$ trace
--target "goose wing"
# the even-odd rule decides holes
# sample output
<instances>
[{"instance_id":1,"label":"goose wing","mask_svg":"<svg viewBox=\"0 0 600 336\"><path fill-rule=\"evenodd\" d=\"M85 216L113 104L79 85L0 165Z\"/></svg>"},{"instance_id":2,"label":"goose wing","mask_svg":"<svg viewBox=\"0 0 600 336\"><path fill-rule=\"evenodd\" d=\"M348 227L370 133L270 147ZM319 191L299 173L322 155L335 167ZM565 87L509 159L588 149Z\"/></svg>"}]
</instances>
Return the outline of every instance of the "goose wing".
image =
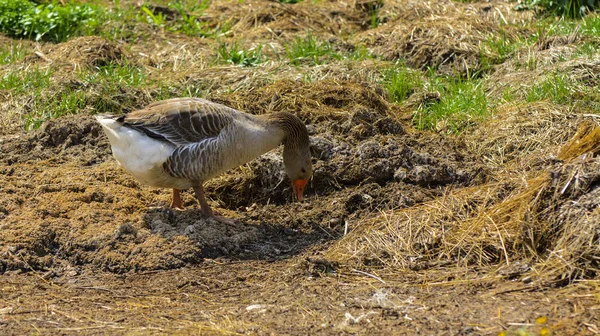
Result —
<instances>
[{"instance_id":1,"label":"goose wing","mask_svg":"<svg viewBox=\"0 0 600 336\"><path fill-rule=\"evenodd\" d=\"M183 146L201 142L208 139L217 137L234 119L234 115L240 112L226 106L203 99L197 98L175 98L154 103L143 109L132 112L118 119L125 126L143 133L152 138L171 143L176 146Z\"/></svg>"}]
</instances>

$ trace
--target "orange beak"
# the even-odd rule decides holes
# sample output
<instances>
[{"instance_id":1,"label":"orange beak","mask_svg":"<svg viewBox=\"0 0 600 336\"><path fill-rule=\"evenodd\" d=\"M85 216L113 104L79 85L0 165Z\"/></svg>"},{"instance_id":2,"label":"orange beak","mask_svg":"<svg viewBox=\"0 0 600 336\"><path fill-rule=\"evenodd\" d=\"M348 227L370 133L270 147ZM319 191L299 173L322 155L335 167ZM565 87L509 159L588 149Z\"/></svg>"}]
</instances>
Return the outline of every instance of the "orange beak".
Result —
<instances>
[{"instance_id":1,"label":"orange beak","mask_svg":"<svg viewBox=\"0 0 600 336\"><path fill-rule=\"evenodd\" d=\"M308 180L306 179L298 179L292 181L293 191L295 197L298 201L302 201L303 199L303 194L304 188Z\"/></svg>"}]
</instances>

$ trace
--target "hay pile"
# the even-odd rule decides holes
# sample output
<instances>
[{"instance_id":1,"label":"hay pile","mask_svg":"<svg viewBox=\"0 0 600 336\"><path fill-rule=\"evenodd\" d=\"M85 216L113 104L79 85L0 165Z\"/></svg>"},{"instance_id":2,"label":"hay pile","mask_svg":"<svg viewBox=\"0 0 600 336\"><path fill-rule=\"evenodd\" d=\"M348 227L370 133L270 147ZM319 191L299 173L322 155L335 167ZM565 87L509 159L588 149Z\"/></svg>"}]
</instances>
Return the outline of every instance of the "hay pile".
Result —
<instances>
[{"instance_id":1,"label":"hay pile","mask_svg":"<svg viewBox=\"0 0 600 336\"><path fill-rule=\"evenodd\" d=\"M558 148L574 135L582 117L573 111L564 111L564 107L544 101L529 103L507 103L498 107L496 115L490 120L475 128L472 133L465 134L466 142L470 149L482 157L485 163L494 169L503 169L505 164L512 161L513 165L517 164L530 165L540 158L547 158L556 152Z\"/></svg>"},{"instance_id":2,"label":"hay pile","mask_svg":"<svg viewBox=\"0 0 600 336\"><path fill-rule=\"evenodd\" d=\"M496 67L494 73L484 80L484 86L489 95L493 97L500 97L508 92L515 99L524 101L527 97L527 92L533 85L542 83L547 80L552 80L553 75L563 76L569 81L570 91L575 92L585 92L585 86L592 88L598 85L598 79L597 74L600 70L600 58L596 56L581 56L573 58L571 56L575 51L575 45L561 45L543 50L528 48L523 49L511 59ZM572 58L572 59L564 62L565 58Z\"/></svg>"},{"instance_id":3,"label":"hay pile","mask_svg":"<svg viewBox=\"0 0 600 336\"><path fill-rule=\"evenodd\" d=\"M230 35L245 42L260 41L267 39L281 41L293 39L300 33L310 33L314 35L323 37L338 36L344 36L368 27L369 17L368 13L355 8L353 0L337 1L302 2L291 5L273 1L266 3L264 1L256 0L245 1L233 7L230 2L226 0L220 1L214 1L206 12L207 20L218 18L222 20L229 20L233 24Z\"/></svg>"},{"instance_id":4,"label":"hay pile","mask_svg":"<svg viewBox=\"0 0 600 336\"><path fill-rule=\"evenodd\" d=\"M431 202L376 218L358 225L354 231L331 248L327 254L334 260L359 263L381 267L409 267L420 269L443 262L459 265L497 266L505 264L505 269L517 266L518 270L509 272L510 277L522 275L528 281L533 278L544 284L569 282L574 279L596 277L600 271L600 180L600 127L592 123L584 123L573 137L558 153L555 163L528 175L533 177L506 175L505 179L478 187L456 190Z\"/></svg>"},{"instance_id":5,"label":"hay pile","mask_svg":"<svg viewBox=\"0 0 600 336\"><path fill-rule=\"evenodd\" d=\"M92 68L104 66L112 64L121 64L127 55L117 43L109 41L104 38L96 36L84 36L69 40L69 41L57 44L45 44L42 49L38 51L31 61L36 61L35 57L40 59L39 60L51 63L55 68L72 68L69 70L80 70L83 68Z\"/></svg>"},{"instance_id":6,"label":"hay pile","mask_svg":"<svg viewBox=\"0 0 600 336\"><path fill-rule=\"evenodd\" d=\"M507 17L510 13L503 4L497 4L470 6L466 8L461 4L450 4L443 2L434 6L428 3L411 3L412 8L396 8L402 11L391 21L376 29L372 29L356 36L353 41L365 45L373 50L374 54L387 60L406 60L411 66L419 68L435 67L439 72L448 74L474 72L481 68L481 55L489 52L483 46L484 42L496 36L504 36L510 39L516 36L513 26L502 25L506 22L506 17L502 12L506 11ZM510 21L521 21L515 18ZM422 12L430 14L424 16Z\"/></svg>"}]
</instances>

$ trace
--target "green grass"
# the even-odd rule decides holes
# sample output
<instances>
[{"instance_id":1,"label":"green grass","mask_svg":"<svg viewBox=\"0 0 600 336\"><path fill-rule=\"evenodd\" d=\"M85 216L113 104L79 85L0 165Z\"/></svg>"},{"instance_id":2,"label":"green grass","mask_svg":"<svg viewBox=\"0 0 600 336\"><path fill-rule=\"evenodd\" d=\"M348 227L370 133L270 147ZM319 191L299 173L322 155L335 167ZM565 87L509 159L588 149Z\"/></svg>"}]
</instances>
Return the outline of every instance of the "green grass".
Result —
<instances>
[{"instance_id":1,"label":"green grass","mask_svg":"<svg viewBox=\"0 0 600 336\"><path fill-rule=\"evenodd\" d=\"M338 60L343 58L338 54L337 54L329 42L322 42L318 41L309 34L305 38L299 37L291 43L285 46L286 54L292 65L308 64L306 65L315 65L322 64L327 59L334 59Z\"/></svg>"},{"instance_id":2,"label":"green grass","mask_svg":"<svg viewBox=\"0 0 600 336\"><path fill-rule=\"evenodd\" d=\"M30 69L25 71L10 71L0 78L0 90L9 90L14 94L18 95L27 92L32 92L49 87L50 83L50 78L52 74L51 70Z\"/></svg>"},{"instance_id":3,"label":"green grass","mask_svg":"<svg viewBox=\"0 0 600 336\"><path fill-rule=\"evenodd\" d=\"M138 20L155 26L159 28L172 32L177 32L185 34L189 36L198 36L212 38L217 37L227 32L231 27L230 21L224 21L213 27L200 19L203 12L208 8L210 1L205 0L195 2L191 1L179 1L169 2L166 7L176 13L175 18L169 19L161 12L153 12L149 7L141 6Z\"/></svg>"},{"instance_id":4,"label":"green grass","mask_svg":"<svg viewBox=\"0 0 600 336\"><path fill-rule=\"evenodd\" d=\"M255 66L265 61L265 58L262 53L262 47L253 48L246 50L240 48L237 42L228 45L224 43L220 43L218 49L218 57L221 62L237 65L244 66Z\"/></svg>"},{"instance_id":5,"label":"green grass","mask_svg":"<svg viewBox=\"0 0 600 336\"><path fill-rule=\"evenodd\" d=\"M145 83L145 75L142 69L127 63L123 64L110 64L100 67L98 67L96 71L85 71L81 73L79 77L86 82L90 84L101 84L114 89L121 86L138 87Z\"/></svg>"},{"instance_id":6,"label":"green grass","mask_svg":"<svg viewBox=\"0 0 600 336\"><path fill-rule=\"evenodd\" d=\"M400 66L387 70L384 74L383 82L391 101L397 103L403 102L412 93L423 85L419 72L413 70L409 70L403 66Z\"/></svg>"},{"instance_id":7,"label":"green grass","mask_svg":"<svg viewBox=\"0 0 600 336\"><path fill-rule=\"evenodd\" d=\"M559 74L554 74L553 76L538 84L534 84L529 90L526 97L527 102L533 102L547 99L558 104L564 104L569 102L573 93L572 88L575 86L570 82L566 76Z\"/></svg>"},{"instance_id":8,"label":"green grass","mask_svg":"<svg viewBox=\"0 0 600 336\"><path fill-rule=\"evenodd\" d=\"M503 30L500 34L489 38L484 42L484 50L485 50L492 54L490 57L494 57L492 63L497 64L501 63L505 61L512 55L517 51L524 46L534 44L536 40L535 35L528 39L510 39Z\"/></svg>"},{"instance_id":9,"label":"green grass","mask_svg":"<svg viewBox=\"0 0 600 336\"><path fill-rule=\"evenodd\" d=\"M128 94L127 90L139 88L148 83L146 77L142 69L128 64L111 64L92 70L82 70L76 75L80 81L75 88L66 87L62 88L51 97L38 89L49 87L49 74L34 72L30 75L30 87L36 87L38 90L31 90L32 104L31 113L25 117L25 129L36 129L46 120L69 114L75 114L88 107L95 112L118 112L126 105L134 105L135 96ZM24 88L19 91L25 93Z\"/></svg>"},{"instance_id":10,"label":"green grass","mask_svg":"<svg viewBox=\"0 0 600 336\"><path fill-rule=\"evenodd\" d=\"M600 14L591 14L579 19L570 19L562 18L558 20L550 19L542 19L537 22L538 35L544 34L551 36L569 35L573 33L577 30L580 35L591 37L596 37L600 36Z\"/></svg>"},{"instance_id":11,"label":"green grass","mask_svg":"<svg viewBox=\"0 0 600 336\"><path fill-rule=\"evenodd\" d=\"M516 8L519 9L541 8L543 12L555 16L572 18L583 17L590 11L597 10L600 6L600 0L527 0L518 4Z\"/></svg>"},{"instance_id":12,"label":"green grass","mask_svg":"<svg viewBox=\"0 0 600 336\"><path fill-rule=\"evenodd\" d=\"M98 18L102 15L100 7L86 4L77 4L72 2L62 5L57 2L39 5L27 0L0 0L0 32L4 33L10 36L52 41L57 42L65 41L71 37L83 34L87 31L90 31L100 24Z\"/></svg>"},{"instance_id":13,"label":"green grass","mask_svg":"<svg viewBox=\"0 0 600 336\"><path fill-rule=\"evenodd\" d=\"M413 121L417 128L421 130L435 130L453 133L460 132L477 122L483 120L489 113L489 107L487 98L479 80L473 79L463 79L459 77L432 77L426 85L427 91L436 91L440 92L441 96L440 100L421 106L414 115Z\"/></svg>"},{"instance_id":14,"label":"green grass","mask_svg":"<svg viewBox=\"0 0 600 336\"><path fill-rule=\"evenodd\" d=\"M585 42L581 44L578 44L576 47L575 56L579 56L583 55L588 56L592 56L599 53L599 43L597 42Z\"/></svg>"},{"instance_id":15,"label":"green grass","mask_svg":"<svg viewBox=\"0 0 600 336\"><path fill-rule=\"evenodd\" d=\"M24 59L28 55L28 51L20 44L9 46L8 45L0 46L0 64L11 64L17 61Z\"/></svg>"},{"instance_id":16,"label":"green grass","mask_svg":"<svg viewBox=\"0 0 600 336\"><path fill-rule=\"evenodd\" d=\"M357 61L375 58L373 54L366 46L359 44L354 47L354 49L344 58Z\"/></svg>"},{"instance_id":17,"label":"green grass","mask_svg":"<svg viewBox=\"0 0 600 336\"><path fill-rule=\"evenodd\" d=\"M74 91L70 89L67 90L49 98L36 94L36 98L33 102L33 112L25 116L25 129L30 130L39 128L43 122L49 119L56 118L69 114L76 114L85 108L86 104L86 94L82 91Z\"/></svg>"},{"instance_id":18,"label":"green grass","mask_svg":"<svg viewBox=\"0 0 600 336\"><path fill-rule=\"evenodd\" d=\"M150 84L144 72L141 68L126 63L124 64L111 64L100 67L95 71L84 71L79 74L79 78L87 85L92 87L92 99L88 99L88 104L92 107L94 111L99 113L106 112L113 112L122 109L123 105L131 105L136 98L127 93L133 89L144 87Z\"/></svg>"}]
</instances>

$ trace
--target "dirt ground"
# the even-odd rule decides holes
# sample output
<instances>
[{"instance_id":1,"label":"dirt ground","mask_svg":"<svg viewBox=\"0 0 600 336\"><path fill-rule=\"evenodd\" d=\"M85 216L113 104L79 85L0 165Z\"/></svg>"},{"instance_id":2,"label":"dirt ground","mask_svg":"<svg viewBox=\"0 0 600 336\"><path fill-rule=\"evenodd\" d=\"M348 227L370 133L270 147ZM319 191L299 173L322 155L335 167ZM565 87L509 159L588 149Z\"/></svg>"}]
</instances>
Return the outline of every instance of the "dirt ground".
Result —
<instances>
[{"instance_id":1,"label":"dirt ground","mask_svg":"<svg viewBox=\"0 0 600 336\"><path fill-rule=\"evenodd\" d=\"M183 192L184 210L167 210L171 192L140 185L114 162L108 141L88 110L46 121L37 131L23 131L22 118L27 112L27 99L2 92L0 145L0 334L124 334L377 335L498 335L591 335L600 333L600 238L598 193L600 132L584 111L543 102L514 104L501 108L491 120L459 136L415 130L410 119L416 106L427 103L427 92L414 94L403 106L394 105L374 79L381 64L369 61L300 68L268 64L250 69L231 66L210 69L195 63L215 42L160 31L149 40L127 46L97 37L83 37L60 44L35 43L44 58L31 55L16 66L23 68L29 63L61 70L55 86L74 85L89 95L90 106L98 102L92 88L76 81L69 70L124 60L147 68L152 78L172 77L180 84L202 86L210 99L256 114L277 111L294 112L308 125L315 170L303 203L292 202L279 148L206 184L210 204L221 214L237 220L232 226L204 218L191 191ZM384 61L392 62L402 56L416 69L439 64L439 73L460 73L479 69L479 49L487 33L500 31L503 24L530 21L532 13L511 11L512 5L498 1L467 4L456 2L386 1L380 12L382 26L371 29L369 15L351 1L290 4L255 1L236 2L214 1L207 11L208 20L218 21L221 14L233 20L232 34L250 44L272 42L275 48L308 30L325 38L354 35L347 43L363 43ZM155 89L123 88L117 103L140 107L154 99ZM487 84L491 96L509 87L512 74L505 65ZM190 72L177 72L177 62L190 61ZM599 65L597 58L573 65L576 70L583 64Z\"/></svg>"}]
</instances>

